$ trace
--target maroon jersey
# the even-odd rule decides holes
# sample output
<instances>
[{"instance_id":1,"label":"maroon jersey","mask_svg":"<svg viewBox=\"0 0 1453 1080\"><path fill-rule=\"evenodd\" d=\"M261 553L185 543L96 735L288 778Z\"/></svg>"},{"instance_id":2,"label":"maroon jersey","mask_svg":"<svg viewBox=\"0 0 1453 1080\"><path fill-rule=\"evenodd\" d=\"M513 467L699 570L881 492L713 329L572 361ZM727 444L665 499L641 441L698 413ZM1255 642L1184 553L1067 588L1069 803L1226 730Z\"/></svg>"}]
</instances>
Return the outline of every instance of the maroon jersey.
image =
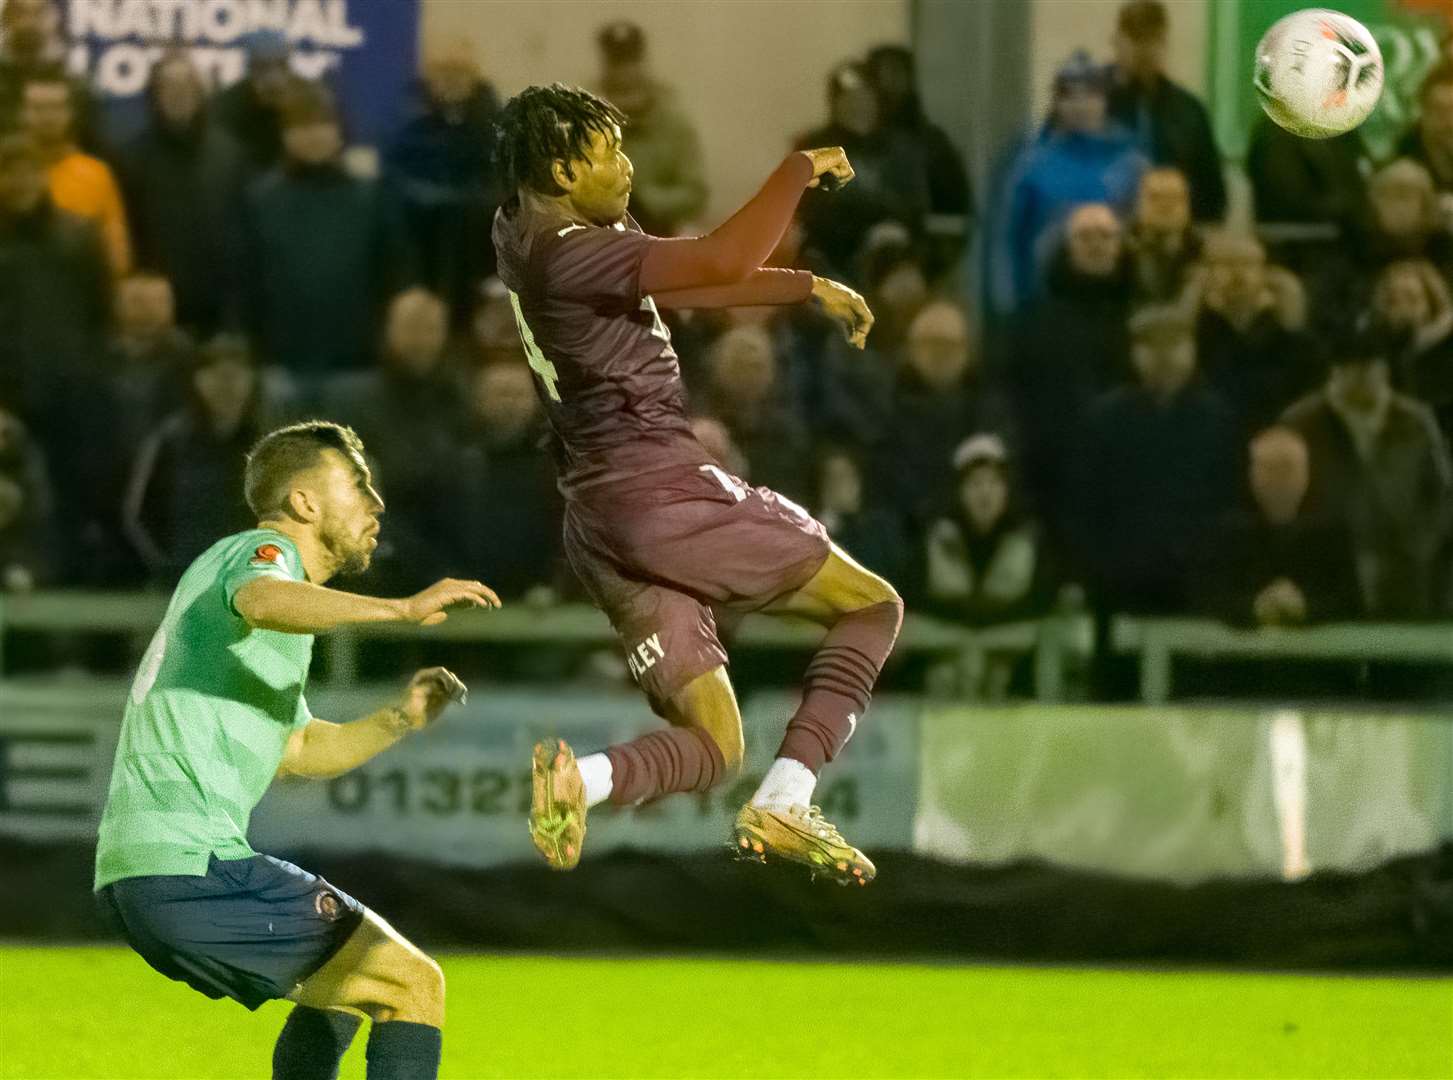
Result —
<instances>
[{"instance_id":1,"label":"maroon jersey","mask_svg":"<svg viewBox=\"0 0 1453 1080\"><path fill-rule=\"evenodd\" d=\"M653 240L631 221L610 227L587 226L520 206L512 213L497 211L493 231L500 276L508 290L539 394L556 437L561 490L567 497L581 489L671 466L701 464L711 460L691 433L678 361L653 300L639 292L640 267Z\"/></svg>"}]
</instances>

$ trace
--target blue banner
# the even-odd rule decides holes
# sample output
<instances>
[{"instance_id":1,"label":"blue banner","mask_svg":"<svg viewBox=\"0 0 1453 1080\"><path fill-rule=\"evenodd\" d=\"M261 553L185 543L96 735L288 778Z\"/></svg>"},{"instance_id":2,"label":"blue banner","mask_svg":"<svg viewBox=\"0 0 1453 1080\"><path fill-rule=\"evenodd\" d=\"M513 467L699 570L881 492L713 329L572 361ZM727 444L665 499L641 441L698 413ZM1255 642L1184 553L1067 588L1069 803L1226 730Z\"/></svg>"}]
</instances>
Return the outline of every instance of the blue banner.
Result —
<instances>
[{"instance_id":1,"label":"blue banner","mask_svg":"<svg viewBox=\"0 0 1453 1080\"><path fill-rule=\"evenodd\" d=\"M217 90L241 79L247 66L243 39L255 30L283 32L292 46L291 66L303 77L326 80L337 92L344 110L350 141L375 144L388 138L396 128L417 68L419 0L65 0L65 35L71 46L70 67L90 80L103 105L106 129L113 138L123 138L143 123L145 90L154 61L170 46L187 46L208 82Z\"/></svg>"}]
</instances>

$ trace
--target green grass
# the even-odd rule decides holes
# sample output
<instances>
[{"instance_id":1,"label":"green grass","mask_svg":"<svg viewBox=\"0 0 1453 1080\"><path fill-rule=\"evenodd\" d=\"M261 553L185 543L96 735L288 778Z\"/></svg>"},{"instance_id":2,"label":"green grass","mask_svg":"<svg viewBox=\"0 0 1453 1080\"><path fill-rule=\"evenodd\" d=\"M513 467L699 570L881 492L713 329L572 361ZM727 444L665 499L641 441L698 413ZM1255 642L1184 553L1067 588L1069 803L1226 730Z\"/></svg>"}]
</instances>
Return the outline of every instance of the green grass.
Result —
<instances>
[{"instance_id":1,"label":"green grass","mask_svg":"<svg viewBox=\"0 0 1453 1080\"><path fill-rule=\"evenodd\" d=\"M619 1077L1453 1077L1453 980L1143 972L1061 969L749 962L711 959L565 959L445 955L449 999L443 1077ZM271 1045L289 1006L272 1002L254 1015L229 1002L213 1002L150 971L140 959L119 948L0 948L0 1078L256 1078L268 1075ZM363 1078L363 1038L358 1039L344 1063L342 1078Z\"/></svg>"}]
</instances>

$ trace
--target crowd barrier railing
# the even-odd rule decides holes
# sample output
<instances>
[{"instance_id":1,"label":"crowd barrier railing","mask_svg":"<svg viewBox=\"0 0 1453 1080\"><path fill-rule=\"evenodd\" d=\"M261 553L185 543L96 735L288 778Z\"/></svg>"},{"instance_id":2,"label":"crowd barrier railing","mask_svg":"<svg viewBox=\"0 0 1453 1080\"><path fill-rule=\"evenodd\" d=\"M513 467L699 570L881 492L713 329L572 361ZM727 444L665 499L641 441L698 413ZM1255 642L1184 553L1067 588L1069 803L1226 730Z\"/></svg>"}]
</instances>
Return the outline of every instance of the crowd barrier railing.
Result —
<instances>
[{"instance_id":1,"label":"crowd barrier railing","mask_svg":"<svg viewBox=\"0 0 1453 1080\"><path fill-rule=\"evenodd\" d=\"M1114 619L1110 639L1114 653L1139 657L1141 700L1159 705L1173 699L1175 658L1283 661L1391 662L1453 666L1453 623L1342 623L1299 629L1240 629L1207 619L1120 617ZM368 640L431 640L470 643L532 643L613 647L617 640L604 614L582 604L537 608L519 605L492 612L459 612L441 625L372 624L320 637L319 645L327 660L323 682L346 686L360 679L359 645ZM935 656L957 663L966 671L981 671L988 656L1033 657L1035 698L1046 703L1065 700L1067 673L1089 654L1092 635L1085 615L1058 616L977 629L910 612L906 619L896 652ZM6 675L5 644L9 631L147 635L159 624L168 602L164 594L145 592L45 591L0 595L0 679ZM750 616L730 640L734 646L771 649L808 649L821 637L821 629L804 622Z\"/></svg>"},{"instance_id":2,"label":"crowd barrier railing","mask_svg":"<svg viewBox=\"0 0 1453 1080\"><path fill-rule=\"evenodd\" d=\"M1235 628L1212 620L1181 618L1144 618L1121 616L1114 621L1111 635L1112 647L1117 654L1139 656L1141 700L1148 704L1162 704L1174 697L1174 660L1178 658L1253 660L1273 663L1286 660L1409 663L1427 665L1453 665L1453 623L1400 624L1396 623L1337 623L1304 628Z\"/></svg>"},{"instance_id":3,"label":"crowd barrier railing","mask_svg":"<svg viewBox=\"0 0 1453 1080\"><path fill-rule=\"evenodd\" d=\"M403 624L369 624L319 637L319 647L328 661L321 681L344 686L360 679L359 645L366 640L429 640L465 643L532 643L613 647L617 640L605 615L588 606L569 604L542 608L517 605L490 612L462 611L437 626L420 627ZM896 649L899 654L930 654L955 662L967 670L982 670L987 656L1034 656L1036 697L1050 701L1063 697L1066 641L1089 639L1083 627L1073 632L1058 619L1018 622L975 630L926 616L908 615ZM5 637L11 631L148 634L162 621L168 598L159 593L44 591L20 594L0 594L0 679L6 674ZM731 644L755 648L782 649L810 648L821 638L822 629L802 621L749 616L732 637Z\"/></svg>"}]
</instances>

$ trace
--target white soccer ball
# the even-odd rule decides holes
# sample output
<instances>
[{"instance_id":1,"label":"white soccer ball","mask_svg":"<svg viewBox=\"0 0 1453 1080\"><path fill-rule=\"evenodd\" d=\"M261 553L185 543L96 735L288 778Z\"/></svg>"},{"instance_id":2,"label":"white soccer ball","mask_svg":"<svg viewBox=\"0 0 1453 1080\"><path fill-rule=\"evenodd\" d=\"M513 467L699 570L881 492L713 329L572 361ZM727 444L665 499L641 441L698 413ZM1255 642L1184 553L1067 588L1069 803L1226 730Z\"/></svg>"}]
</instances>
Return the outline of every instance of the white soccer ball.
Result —
<instances>
[{"instance_id":1,"label":"white soccer ball","mask_svg":"<svg viewBox=\"0 0 1453 1080\"><path fill-rule=\"evenodd\" d=\"M1268 30L1256 48L1254 84L1263 109L1276 123L1292 133L1309 138L1329 138L1351 130L1363 122L1377 105L1384 83L1384 67L1379 47L1365 25L1342 13L1325 9L1305 9L1283 17Z\"/></svg>"}]
</instances>

